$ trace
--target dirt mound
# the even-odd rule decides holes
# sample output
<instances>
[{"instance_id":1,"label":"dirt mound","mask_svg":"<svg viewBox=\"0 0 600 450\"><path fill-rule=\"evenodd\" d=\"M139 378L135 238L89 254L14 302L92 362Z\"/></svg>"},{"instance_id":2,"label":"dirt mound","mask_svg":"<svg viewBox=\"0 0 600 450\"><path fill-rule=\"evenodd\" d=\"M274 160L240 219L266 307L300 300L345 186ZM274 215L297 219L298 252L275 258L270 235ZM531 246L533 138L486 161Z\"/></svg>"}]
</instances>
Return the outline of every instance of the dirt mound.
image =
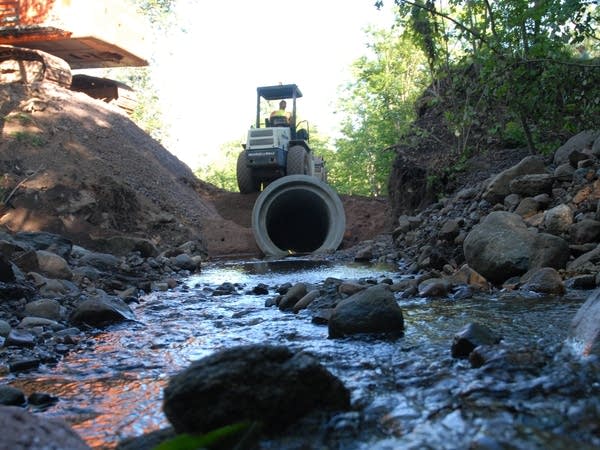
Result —
<instances>
[{"instance_id":1,"label":"dirt mound","mask_svg":"<svg viewBox=\"0 0 600 450\"><path fill-rule=\"evenodd\" d=\"M2 139L0 143L0 167L4 174L2 185L5 198L19 185L4 208L0 223L11 230L50 231L68 236L82 245L93 246L94 239L116 234L140 235L151 239L159 245L172 246L191 239L202 239L209 253L255 252L250 231L222 218L202 194L210 193L213 188L197 179L189 168L140 129L120 111L98 100L48 84L29 86L6 84L0 90L0 111Z\"/></svg>"},{"instance_id":2,"label":"dirt mound","mask_svg":"<svg viewBox=\"0 0 600 450\"><path fill-rule=\"evenodd\" d=\"M0 196L3 200L0 224L12 231L48 231L68 236L77 244L92 248L98 238L124 234L149 238L160 247L171 247L192 239L201 241L210 256L237 255L259 255L250 227L252 206L256 197L223 191L196 178L190 168L141 130L119 110L105 103L51 84L24 85L13 83L0 86L0 168L3 174ZM346 198L348 225L346 247L387 230L385 200Z\"/></svg>"}]
</instances>

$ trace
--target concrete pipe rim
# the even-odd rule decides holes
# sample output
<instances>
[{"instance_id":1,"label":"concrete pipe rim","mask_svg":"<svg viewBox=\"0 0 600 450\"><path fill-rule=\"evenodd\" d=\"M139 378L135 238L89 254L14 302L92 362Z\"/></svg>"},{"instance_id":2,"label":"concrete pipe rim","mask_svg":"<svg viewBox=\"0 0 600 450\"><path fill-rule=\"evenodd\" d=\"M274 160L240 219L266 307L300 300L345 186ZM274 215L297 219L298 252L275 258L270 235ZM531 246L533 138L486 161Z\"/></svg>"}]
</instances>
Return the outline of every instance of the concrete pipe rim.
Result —
<instances>
[{"instance_id":1,"label":"concrete pipe rim","mask_svg":"<svg viewBox=\"0 0 600 450\"><path fill-rule=\"evenodd\" d=\"M329 253L337 250L341 243L345 233L346 219L343 204L336 191L326 183L314 177L306 175L289 175L281 178L268 185L266 189L258 196L252 211L252 229L257 245L266 256L281 257L296 253L286 248L282 248L275 243L269 233L267 219L271 212L271 207L287 195L300 195L320 204L315 206L322 211L326 211L327 230L321 244L313 250L305 252L298 252L298 254L310 254Z\"/></svg>"}]
</instances>

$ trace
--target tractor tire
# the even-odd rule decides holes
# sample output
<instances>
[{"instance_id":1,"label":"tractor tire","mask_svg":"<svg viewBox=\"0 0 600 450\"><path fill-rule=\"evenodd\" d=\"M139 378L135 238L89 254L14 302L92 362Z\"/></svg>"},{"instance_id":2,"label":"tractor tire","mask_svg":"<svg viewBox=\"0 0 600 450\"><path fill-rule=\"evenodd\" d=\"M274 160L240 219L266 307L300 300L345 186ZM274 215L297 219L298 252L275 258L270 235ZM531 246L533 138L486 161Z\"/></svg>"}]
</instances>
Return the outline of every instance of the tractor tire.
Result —
<instances>
[{"instance_id":1,"label":"tractor tire","mask_svg":"<svg viewBox=\"0 0 600 450\"><path fill-rule=\"evenodd\" d=\"M252 171L246 164L245 152L241 152L238 157L236 170L237 182L240 193L247 194L261 191L260 190L260 181L255 179L253 175Z\"/></svg>"},{"instance_id":2,"label":"tractor tire","mask_svg":"<svg viewBox=\"0 0 600 450\"><path fill-rule=\"evenodd\" d=\"M313 176L314 172L314 167L313 156L305 148L300 145L294 145L288 151L286 169L287 175L306 175Z\"/></svg>"}]
</instances>

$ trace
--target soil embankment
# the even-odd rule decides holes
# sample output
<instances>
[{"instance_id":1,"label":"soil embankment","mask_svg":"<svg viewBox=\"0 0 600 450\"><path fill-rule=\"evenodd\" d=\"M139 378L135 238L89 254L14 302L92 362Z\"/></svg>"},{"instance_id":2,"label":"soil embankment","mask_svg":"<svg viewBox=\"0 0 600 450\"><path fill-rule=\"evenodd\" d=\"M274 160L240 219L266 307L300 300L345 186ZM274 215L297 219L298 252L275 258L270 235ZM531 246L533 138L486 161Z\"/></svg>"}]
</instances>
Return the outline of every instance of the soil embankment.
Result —
<instances>
[{"instance_id":1,"label":"soil embankment","mask_svg":"<svg viewBox=\"0 0 600 450\"><path fill-rule=\"evenodd\" d=\"M80 245L94 248L97 239L114 235L130 235L150 239L159 247L173 247L190 240L200 241L209 256L248 255L257 256L258 251L250 228L251 214L255 196L222 191L196 178L190 168L180 161L118 110L98 100L49 84L30 86L7 84L1 89L0 152L0 166L4 175L2 181L5 197L16 188L3 210L0 224L12 231L47 231L63 235ZM386 200L344 196L348 227L343 246L348 247L388 230Z\"/></svg>"}]
</instances>

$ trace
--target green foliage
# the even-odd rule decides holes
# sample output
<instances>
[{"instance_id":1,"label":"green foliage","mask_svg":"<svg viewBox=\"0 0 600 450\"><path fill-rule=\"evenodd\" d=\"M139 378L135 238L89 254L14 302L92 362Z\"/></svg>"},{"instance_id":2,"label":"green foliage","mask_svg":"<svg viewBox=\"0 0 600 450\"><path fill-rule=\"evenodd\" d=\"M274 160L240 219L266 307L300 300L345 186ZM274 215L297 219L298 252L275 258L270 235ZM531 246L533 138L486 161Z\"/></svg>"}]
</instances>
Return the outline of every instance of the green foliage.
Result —
<instances>
[{"instance_id":1,"label":"green foliage","mask_svg":"<svg viewBox=\"0 0 600 450\"><path fill-rule=\"evenodd\" d=\"M195 170L195 174L198 178L214 185L222 189L230 191L238 191L236 172L237 158L242 150L241 141L231 141L222 145L220 149L220 158L218 158L210 165L201 167Z\"/></svg>"},{"instance_id":2,"label":"green foliage","mask_svg":"<svg viewBox=\"0 0 600 450\"><path fill-rule=\"evenodd\" d=\"M406 27L407 34L426 53L436 81L430 89L436 95L441 95L441 79L445 82L443 95L454 100L444 114L448 128L456 137L457 154L474 150L475 141L488 132L486 141L497 140L509 146L526 144L532 153L549 151L557 142L582 129L599 127L599 61L592 59L599 49L597 30L600 19L600 7L590 0L571 0L556 2L517 0L491 1L483 0L450 0L446 5L420 0L394 0L399 8L399 24Z\"/></svg>"},{"instance_id":3,"label":"green foliage","mask_svg":"<svg viewBox=\"0 0 600 450\"><path fill-rule=\"evenodd\" d=\"M35 133L24 131L18 131L11 134L11 135L17 142L21 144L30 145L34 147L40 147L44 146L46 142L44 138L40 135Z\"/></svg>"},{"instance_id":4,"label":"green foliage","mask_svg":"<svg viewBox=\"0 0 600 450\"><path fill-rule=\"evenodd\" d=\"M131 4L136 7L139 12L148 18L153 25L163 28L167 28L173 25L172 20L172 13L175 6L176 0L126 0Z\"/></svg>"},{"instance_id":5,"label":"green foliage","mask_svg":"<svg viewBox=\"0 0 600 450\"><path fill-rule=\"evenodd\" d=\"M355 80L346 87L346 95L340 100L340 108L345 116L342 125L342 137L336 140L334 166L329 168L330 182L342 193L376 196L385 194L390 167L395 154L385 149L395 144L414 118L414 102L429 80L426 73L427 64L425 56L408 37L397 29L391 31L369 30L373 43L368 47L372 55L360 58L353 65Z\"/></svg>"},{"instance_id":6,"label":"green foliage","mask_svg":"<svg viewBox=\"0 0 600 450\"><path fill-rule=\"evenodd\" d=\"M22 125L28 125L32 123L33 123L33 119L30 114L29 114L22 112L16 112L8 115L3 118L4 121L8 122L17 121Z\"/></svg>"},{"instance_id":7,"label":"green foliage","mask_svg":"<svg viewBox=\"0 0 600 450\"><path fill-rule=\"evenodd\" d=\"M235 424L222 427L202 435L180 434L173 438L158 445L154 450L195 450L213 447L228 441L228 448L239 449L243 448L244 443L256 430L257 424L252 422L240 422Z\"/></svg>"},{"instance_id":8,"label":"green foliage","mask_svg":"<svg viewBox=\"0 0 600 450\"><path fill-rule=\"evenodd\" d=\"M138 68L119 68L103 70L100 76L117 80L131 87L136 93L137 104L131 117L134 122L147 133L159 142L165 141L168 137L168 131L164 126L157 93L158 90L152 79L152 64L150 67ZM148 20L154 30L161 29L163 33L152 35L149 39L164 39L164 32L176 27L174 9L176 0L125 0Z\"/></svg>"}]
</instances>

